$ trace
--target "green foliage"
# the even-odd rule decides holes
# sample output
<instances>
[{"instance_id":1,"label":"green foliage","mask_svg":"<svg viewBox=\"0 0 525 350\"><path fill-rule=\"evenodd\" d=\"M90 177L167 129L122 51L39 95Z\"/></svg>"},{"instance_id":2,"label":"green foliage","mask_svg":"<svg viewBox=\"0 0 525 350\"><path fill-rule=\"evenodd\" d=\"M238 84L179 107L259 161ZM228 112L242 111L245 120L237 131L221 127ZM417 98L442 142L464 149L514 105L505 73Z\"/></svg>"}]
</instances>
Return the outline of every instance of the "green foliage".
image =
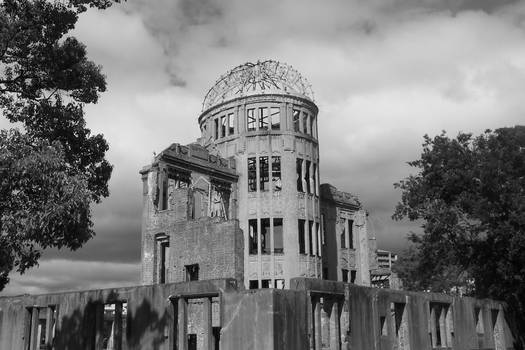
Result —
<instances>
[{"instance_id":1,"label":"green foliage","mask_svg":"<svg viewBox=\"0 0 525 350\"><path fill-rule=\"evenodd\" d=\"M0 291L6 285L10 271L14 269L22 272L38 263L42 248L53 247L76 249L93 236L90 203L99 201L109 195L108 183L113 168L104 157L109 146L102 135L92 135L85 122L83 110L84 104L97 102L100 93L106 91L106 83L100 67L88 60L85 46L73 37L66 37L67 33L74 28L79 15L89 7L104 9L111 5L111 0L71 0L67 1L31 0L5 0L0 3L0 110L7 119L21 127L22 131L14 129L0 133Z\"/></svg>"},{"instance_id":2,"label":"green foliage","mask_svg":"<svg viewBox=\"0 0 525 350\"><path fill-rule=\"evenodd\" d=\"M395 268L406 284L414 289L447 292L454 291L454 287L461 287L469 294L482 298L487 297L506 301L518 314L525 315L525 125L488 131L478 137L462 133L455 138L450 138L444 133L433 138L425 136L421 158L408 164L420 170L417 175L412 175L394 185L402 191L402 197L395 210L393 217L399 219L421 220L424 234L408 236L413 246Z\"/></svg>"}]
</instances>

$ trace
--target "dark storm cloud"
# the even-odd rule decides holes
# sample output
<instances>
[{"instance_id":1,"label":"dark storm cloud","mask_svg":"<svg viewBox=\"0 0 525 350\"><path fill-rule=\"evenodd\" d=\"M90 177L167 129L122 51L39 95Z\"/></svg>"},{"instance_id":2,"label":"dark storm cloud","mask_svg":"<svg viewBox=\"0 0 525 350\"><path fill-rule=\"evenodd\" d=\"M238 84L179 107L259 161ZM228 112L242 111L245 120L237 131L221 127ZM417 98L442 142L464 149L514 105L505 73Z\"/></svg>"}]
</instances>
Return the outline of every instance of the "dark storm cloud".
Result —
<instances>
[{"instance_id":1,"label":"dark storm cloud","mask_svg":"<svg viewBox=\"0 0 525 350\"><path fill-rule=\"evenodd\" d=\"M139 284L138 264L124 264L93 262L74 261L68 260L57 259L41 261L40 267L29 270L25 275L12 274L10 282L0 295L14 295L23 293L38 294L61 291L86 290L90 289L107 288L122 286L130 286Z\"/></svg>"},{"instance_id":2,"label":"dark storm cloud","mask_svg":"<svg viewBox=\"0 0 525 350\"><path fill-rule=\"evenodd\" d=\"M182 19L184 19L188 25L204 25L209 23L215 19L222 16L222 10L220 7L220 2L212 0L180 0L179 7L182 13Z\"/></svg>"},{"instance_id":3,"label":"dark storm cloud","mask_svg":"<svg viewBox=\"0 0 525 350\"><path fill-rule=\"evenodd\" d=\"M121 262L128 263L140 261L140 246L141 242L140 223L132 225L126 222L121 222L115 221L112 228L98 229L95 237L88 242L81 248L75 251L65 249L59 250L53 249L45 251L42 260L62 259L71 259L85 261Z\"/></svg>"},{"instance_id":4,"label":"dark storm cloud","mask_svg":"<svg viewBox=\"0 0 525 350\"><path fill-rule=\"evenodd\" d=\"M456 14L463 11L482 11L490 14L509 5L511 5L519 2L521 0L398 0L388 1L380 0L373 3L383 10L391 12L392 11L404 12L407 11L420 10L424 11L428 10L435 11L446 11L452 14Z\"/></svg>"}]
</instances>

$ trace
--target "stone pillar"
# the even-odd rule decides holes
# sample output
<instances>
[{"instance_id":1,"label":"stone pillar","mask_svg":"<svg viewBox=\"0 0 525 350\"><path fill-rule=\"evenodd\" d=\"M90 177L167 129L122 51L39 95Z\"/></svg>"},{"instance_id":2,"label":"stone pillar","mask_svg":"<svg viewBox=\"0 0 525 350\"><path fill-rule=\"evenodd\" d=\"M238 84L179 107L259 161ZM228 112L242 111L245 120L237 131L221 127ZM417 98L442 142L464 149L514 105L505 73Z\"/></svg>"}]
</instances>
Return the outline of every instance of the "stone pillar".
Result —
<instances>
[{"instance_id":1,"label":"stone pillar","mask_svg":"<svg viewBox=\"0 0 525 350\"><path fill-rule=\"evenodd\" d=\"M47 348L51 349L52 344L53 332L53 325L55 321L54 318L54 310L51 306L47 308L46 320L45 339Z\"/></svg>"},{"instance_id":2,"label":"stone pillar","mask_svg":"<svg viewBox=\"0 0 525 350\"><path fill-rule=\"evenodd\" d=\"M214 343L212 323L212 302L211 298L205 298L203 304L203 325L204 337L203 335L204 341L204 349L214 350Z\"/></svg>"},{"instance_id":3,"label":"stone pillar","mask_svg":"<svg viewBox=\"0 0 525 350\"><path fill-rule=\"evenodd\" d=\"M439 312L440 310L439 319L440 339L440 343L442 347L446 347L447 345L447 341L446 336L447 332L446 325L446 308L443 306L439 306Z\"/></svg>"},{"instance_id":4,"label":"stone pillar","mask_svg":"<svg viewBox=\"0 0 525 350\"><path fill-rule=\"evenodd\" d=\"M437 347L437 339L436 324L435 307L431 307L430 310L430 321L429 319L431 338L431 347Z\"/></svg>"},{"instance_id":5,"label":"stone pillar","mask_svg":"<svg viewBox=\"0 0 525 350\"><path fill-rule=\"evenodd\" d=\"M330 350L341 350L341 346L340 341L341 337L340 330L340 324L339 305L337 300L334 300L331 307L330 318Z\"/></svg>"},{"instance_id":6,"label":"stone pillar","mask_svg":"<svg viewBox=\"0 0 525 350\"><path fill-rule=\"evenodd\" d=\"M331 306L329 300L325 299L327 298L322 298L323 300L321 311L322 337L322 345L325 347L329 347L330 345L331 330L330 319ZM318 348L321 349L323 348Z\"/></svg>"},{"instance_id":7,"label":"stone pillar","mask_svg":"<svg viewBox=\"0 0 525 350\"><path fill-rule=\"evenodd\" d=\"M32 310L31 318L30 331L30 345L29 350L37 350L39 347L38 331L39 319L39 310L37 307L33 307Z\"/></svg>"},{"instance_id":8,"label":"stone pillar","mask_svg":"<svg viewBox=\"0 0 525 350\"><path fill-rule=\"evenodd\" d=\"M178 320L177 324L178 328L177 335L177 350L187 350L187 301L182 297L178 299Z\"/></svg>"},{"instance_id":9,"label":"stone pillar","mask_svg":"<svg viewBox=\"0 0 525 350\"><path fill-rule=\"evenodd\" d=\"M314 338L315 342L315 349L317 350L321 350L322 348L322 310L321 312L322 307L319 296L315 298L314 319L314 324L315 334Z\"/></svg>"},{"instance_id":10,"label":"stone pillar","mask_svg":"<svg viewBox=\"0 0 525 350\"><path fill-rule=\"evenodd\" d=\"M307 318L308 322L307 326L308 328L309 342L309 349L311 350L315 350L315 333L316 329L315 324L316 320L315 319L315 307L316 303L314 299L311 295L310 292L307 292L307 301L308 299L307 308Z\"/></svg>"},{"instance_id":11,"label":"stone pillar","mask_svg":"<svg viewBox=\"0 0 525 350\"><path fill-rule=\"evenodd\" d=\"M114 350L121 350L122 348L122 339L123 335L122 328L123 324L122 319L123 310L123 306L122 302L117 302L115 303L114 326L114 332L113 336L114 346Z\"/></svg>"},{"instance_id":12,"label":"stone pillar","mask_svg":"<svg viewBox=\"0 0 525 350\"><path fill-rule=\"evenodd\" d=\"M103 348L103 335L104 313L104 304L102 303L97 303L95 306L95 350L102 350Z\"/></svg>"},{"instance_id":13,"label":"stone pillar","mask_svg":"<svg viewBox=\"0 0 525 350\"><path fill-rule=\"evenodd\" d=\"M363 210L359 210L355 215L354 225L355 229L354 231L356 238L356 264L358 277L357 277L359 285L370 286L370 279L369 256L368 243L367 220L367 213Z\"/></svg>"}]
</instances>

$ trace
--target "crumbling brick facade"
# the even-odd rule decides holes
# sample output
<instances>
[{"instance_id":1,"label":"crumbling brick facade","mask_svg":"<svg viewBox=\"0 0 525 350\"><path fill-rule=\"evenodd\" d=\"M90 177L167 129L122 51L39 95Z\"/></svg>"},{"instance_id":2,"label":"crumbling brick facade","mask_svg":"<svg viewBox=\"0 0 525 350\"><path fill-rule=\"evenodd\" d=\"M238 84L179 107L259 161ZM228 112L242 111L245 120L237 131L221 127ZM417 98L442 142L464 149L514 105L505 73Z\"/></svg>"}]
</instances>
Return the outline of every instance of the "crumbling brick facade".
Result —
<instances>
[{"instance_id":1,"label":"crumbling brick facade","mask_svg":"<svg viewBox=\"0 0 525 350\"><path fill-rule=\"evenodd\" d=\"M243 283L243 236L236 218L236 200L235 193L237 178L234 159L229 160L212 155L204 148L196 143L186 146L174 144L156 156L152 164L141 171L143 182L142 268L142 284L181 282L196 279L234 278Z\"/></svg>"}]
</instances>

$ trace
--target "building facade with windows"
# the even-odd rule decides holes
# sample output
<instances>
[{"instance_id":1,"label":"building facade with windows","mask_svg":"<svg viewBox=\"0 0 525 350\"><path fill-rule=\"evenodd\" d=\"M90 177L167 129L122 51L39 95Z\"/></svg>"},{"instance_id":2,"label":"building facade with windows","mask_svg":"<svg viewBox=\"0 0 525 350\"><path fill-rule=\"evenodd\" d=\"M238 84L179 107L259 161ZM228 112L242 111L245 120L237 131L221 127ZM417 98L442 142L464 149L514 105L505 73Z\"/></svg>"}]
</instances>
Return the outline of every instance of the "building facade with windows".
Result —
<instances>
[{"instance_id":1,"label":"building facade with windows","mask_svg":"<svg viewBox=\"0 0 525 350\"><path fill-rule=\"evenodd\" d=\"M58 349L135 350L142 349L179 350L243 349L266 350L380 349L384 350L449 349L505 350L510 348L519 334L508 305L494 300L455 297L448 295L361 287L370 284L370 271L387 265L382 251L376 259L375 239L368 228L367 213L356 197L327 184L319 185L319 163L317 135L317 109L306 81L291 67L274 61L238 66L221 78L208 93L199 119L202 135L198 142L187 145L172 144L155 156L151 163L140 171L143 183L142 252L142 283L148 285L34 295L0 297L0 349Z\"/></svg>"},{"instance_id":2,"label":"building facade with windows","mask_svg":"<svg viewBox=\"0 0 525 350\"><path fill-rule=\"evenodd\" d=\"M198 227L223 225L229 222L242 233L242 272L238 271L240 259L235 259L235 267L226 269L235 272L236 276L219 273L220 277L240 278L246 288L285 288L293 277L322 278L325 270L325 278L344 281L352 281L364 285L370 285L369 241L365 213L360 206L349 210L345 203L328 201L326 206L343 204L334 216L327 215L326 219L340 221L341 215L354 218L355 245L347 238L348 246L329 249L336 240L335 224L328 222L329 231L324 230L321 215L322 200L319 176L318 108L314 102L312 89L306 79L291 66L270 60L256 63L246 63L231 70L219 78L205 96L202 111L198 119L201 135L197 143L186 146L170 146L189 150L190 156L180 160L168 149L157 156L151 165L143 169L144 193L143 240L142 251L144 283L173 282L184 280L194 275L191 271L198 269L203 277L203 265L212 266L206 259L216 262L218 258L203 254L187 254L175 252L180 242L191 241L195 244L207 246L220 243L203 236L193 240L185 238L187 230L175 233L185 221L198 233ZM199 214L183 215L172 212L180 201L175 194L182 191L189 196L186 211ZM331 259L348 262L334 267L332 262L323 261L323 253L329 253ZM212 158L235 166L223 167L213 165ZM200 249L193 247L187 247L191 253ZM232 241L239 243L240 239L233 237ZM225 232L223 237L229 237L230 232ZM194 165L197 160L204 164Z\"/></svg>"}]
</instances>

